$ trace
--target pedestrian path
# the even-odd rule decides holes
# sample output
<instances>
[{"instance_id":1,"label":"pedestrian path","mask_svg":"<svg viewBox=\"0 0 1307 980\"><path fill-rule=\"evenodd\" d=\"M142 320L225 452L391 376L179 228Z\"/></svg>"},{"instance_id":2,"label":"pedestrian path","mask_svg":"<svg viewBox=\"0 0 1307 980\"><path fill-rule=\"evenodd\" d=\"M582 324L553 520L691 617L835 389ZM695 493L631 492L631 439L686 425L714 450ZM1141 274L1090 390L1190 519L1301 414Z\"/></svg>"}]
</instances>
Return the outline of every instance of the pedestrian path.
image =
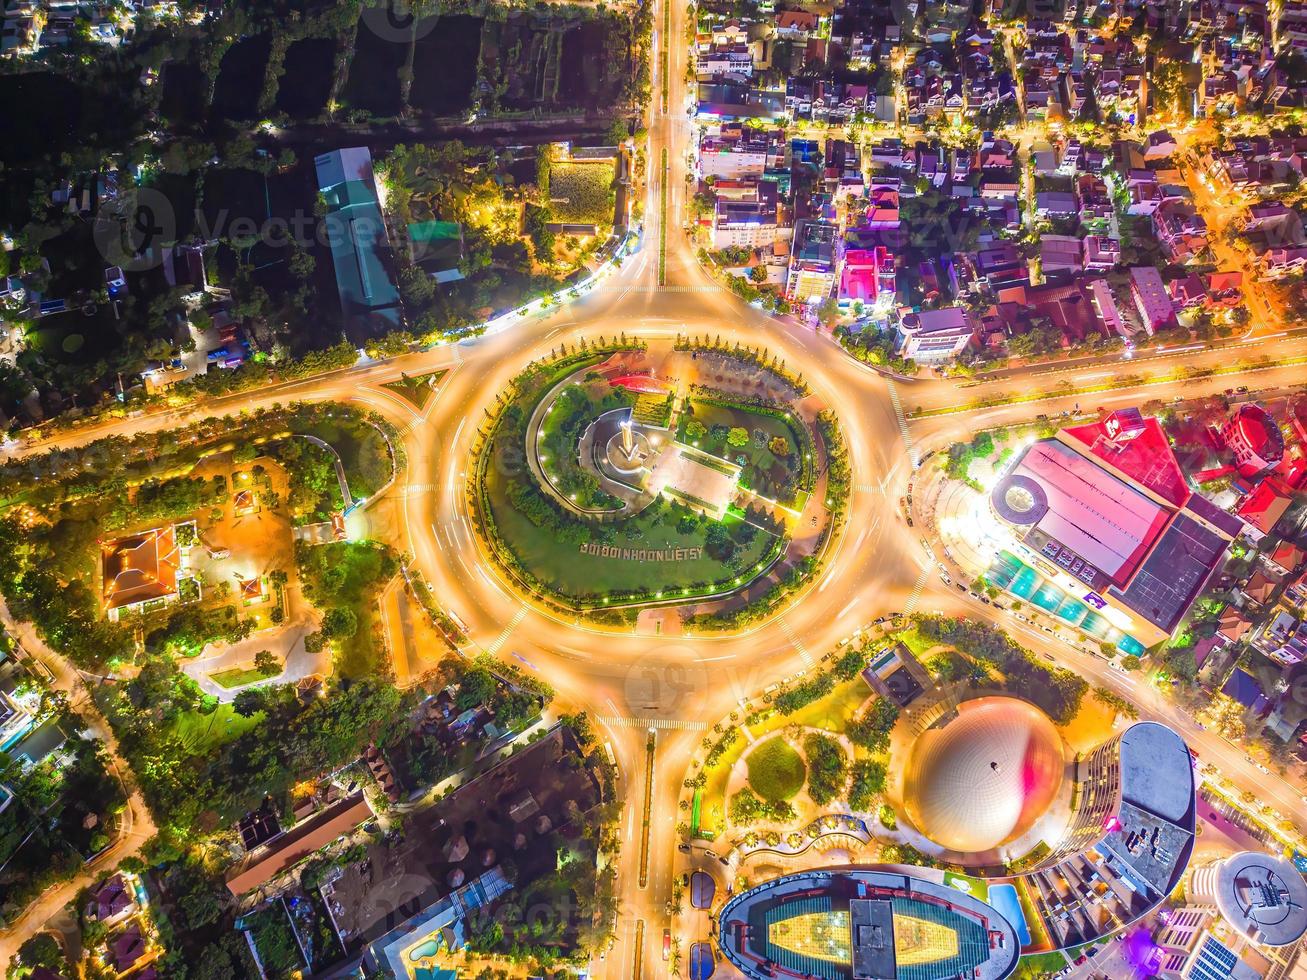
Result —
<instances>
[{"instance_id":1,"label":"pedestrian path","mask_svg":"<svg viewBox=\"0 0 1307 980\"><path fill-rule=\"evenodd\" d=\"M889 378L885 378L893 410L910 460L914 470L920 466L920 458L919 453L913 445L908 429L907 422L901 403L895 382Z\"/></svg>"},{"instance_id":2,"label":"pedestrian path","mask_svg":"<svg viewBox=\"0 0 1307 980\"><path fill-rule=\"evenodd\" d=\"M602 723L613 727L626 728L669 730L700 731L707 729L707 725L702 722L676 719L602 716L597 719Z\"/></svg>"},{"instance_id":3,"label":"pedestrian path","mask_svg":"<svg viewBox=\"0 0 1307 980\"><path fill-rule=\"evenodd\" d=\"M780 628L787 638L799 653L806 668L811 668L814 664L814 660L804 644L792 627L784 617L781 617L779 621Z\"/></svg>"},{"instance_id":4,"label":"pedestrian path","mask_svg":"<svg viewBox=\"0 0 1307 980\"><path fill-rule=\"evenodd\" d=\"M513 631L525 617L527 612L527 608L524 604L514 616L491 645L486 650L491 654L497 654L504 645Z\"/></svg>"}]
</instances>

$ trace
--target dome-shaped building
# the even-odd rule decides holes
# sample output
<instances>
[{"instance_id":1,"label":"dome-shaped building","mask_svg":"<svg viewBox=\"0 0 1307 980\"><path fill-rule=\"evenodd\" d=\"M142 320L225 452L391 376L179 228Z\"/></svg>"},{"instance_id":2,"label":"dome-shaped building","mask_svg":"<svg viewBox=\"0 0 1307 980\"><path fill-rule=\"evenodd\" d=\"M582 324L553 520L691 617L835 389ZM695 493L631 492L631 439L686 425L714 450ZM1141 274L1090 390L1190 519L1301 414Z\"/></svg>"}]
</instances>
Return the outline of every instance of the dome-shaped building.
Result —
<instances>
[{"instance_id":1,"label":"dome-shaped building","mask_svg":"<svg viewBox=\"0 0 1307 980\"><path fill-rule=\"evenodd\" d=\"M924 732L913 745L905 774L904 805L910 819L922 834L944 847L962 854L990 851L1019 838L1039 822L1058 796L1064 778L1065 762L1062 739L1051 720L1035 706L1013 698L989 697L961 704L957 716L941 728Z\"/></svg>"}]
</instances>

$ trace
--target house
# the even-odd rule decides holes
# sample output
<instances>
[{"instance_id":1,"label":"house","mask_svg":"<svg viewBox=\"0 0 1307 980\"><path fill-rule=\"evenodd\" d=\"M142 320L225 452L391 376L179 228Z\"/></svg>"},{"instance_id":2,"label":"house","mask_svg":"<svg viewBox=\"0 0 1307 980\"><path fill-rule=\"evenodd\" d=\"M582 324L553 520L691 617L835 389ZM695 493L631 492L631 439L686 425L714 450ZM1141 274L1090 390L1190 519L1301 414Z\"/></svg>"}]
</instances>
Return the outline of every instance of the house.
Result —
<instances>
[{"instance_id":1,"label":"house","mask_svg":"<svg viewBox=\"0 0 1307 980\"><path fill-rule=\"evenodd\" d=\"M1166 130L1158 130L1150 133L1144 142L1142 153L1145 162L1168 159L1178 150L1178 144L1172 135Z\"/></svg>"},{"instance_id":2,"label":"house","mask_svg":"<svg viewBox=\"0 0 1307 980\"><path fill-rule=\"evenodd\" d=\"M775 19L776 36L789 40L806 40L817 29L819 22L817 14L811 12L799 10L784 10L777 13Z\"/></svg>"},{"instance_id":3,"label":"house","mask_svg":"<svg viewBox=\"0 0 1307 980\"><path fill-rule=\"evenodd\" d=\"M149 603L165 603L173 601L178 595L181 552L176 541L175 528L171 525L112 540L101 546L101 567L103 583L103 600L109 618L116 620L123 610L139 607Z\"/></svg>"},{"instance_id":4,"label":"house","mask_svg":"<svg viewBox=\"0 0 1307 980\"><path fill-rule=\"evenodd\" d=\"M861 302L868 305L893 299L896 287L895 258L886 246L881 245L870 249L850 249L846 251L841 273L839 298L843 301Z\"/></svg>"},{"instance_id":5,"label":"house","mask_svg":"<svg viewBox=\"0 0 1307 980\"><path fill-rule=\"evenodd\" d=\"M1287 576L1295 574L1307 558L1307 551L1290 541L1283 541L1271 552L1264 556L1264 560L1275 570L1282 574Z\"/></svg>"},{"instance_id":6,"label":"house","mask_svg":"<svg viewBox=\"0 0 1307 980\"><path fill-rule=\"evenodd\" d=\"M1153 230L1172 262L1184 261L1207 247L1208 237L1206 222L1190 202L1182 200L1163 200L1152 213Z\"/></svg>"},{"instance_id":7,"label":"house","mask_svg":"<svg viewBox=\"0 0 1307 980\"><path fill-rule=\"evenodd\" d=\"M1173 304L1157 269L1151 266L1130 268L1130 292L1146 333L1150 336L1161 330L1167 329L1176 325Z\"/></svg>"},{"instance_id":8,"label":"house","mask_svg":"<svg viewBox=\"0 0 1307 980\"><path fill-rule=\"evenodd\" d=\"M1052 191L1046 191L1035 194L1035 209L1037 216L1057 219L1068 218L1077 215L1079 210L1075 194L1070 192Z\"/></svg>"},{"instance_id":9,"label":"house","mask_svg":"<svg viewBox=\"0 0 1307 980\"><path fill-rule=\"evenodd\" d=\"M1280 609L1254 641L1254 645L1269 657L1284 666L1292 666L1301 662L1307 657L1307 625L1286 610Z\"/></svg>"},{"instance_id":10,"label":"house","mask_svg":"<svg viewBox=\"0 0 1307 980\"><path fill-rule=\"evenodd\" d=\"M1254 540L1259 540L1274 529L1289 508L1293 495L1272 476L1260 482L1241 502L1236 513L1245 523L1245 533Z\"/></svg>"},{"instance_id":11,"label":"house","mask_svg":"<svg viewBox=\"0 0 1307 980\"><path fill-rule=\"evenodd\" d=\"M1253 676L1241 668L1236 667L1221 689L1221 694L1257 714L1262 716L1270 707L1270 702Z\"/></svg>"},{"instance_id":12,"label":"house","mask_svg":"<svg viewBox=\"0 0 1307 980\"><path fill-rule=\"evenodd\" d=\"M1078 273L1082 267L1082 243L1076 236L1045 234L1040 237L1040 266L1046 278L1057 275Z\"/></svg>"},{"instance_id":13,"label":"house","mask_svg":"<svg viewBox=\"0 0 1307 980\"><path fill-rule=\"evenodd\" d=\"M136 900L130 883L122 873L117 873L90 890L90 898L87 913L89 919L110 926L117 924L130 916L136 910Z\"/></svg>"},{"instance_id":14,"label":"house","mask_svg":"<svg viewBox=\"0 0 1307 980\"><path fill-rule=\"evenodd\" d=\"M1076 176L1075 193L1078 205L1078 213L1082 223L1107 222L1112 218L1114 206L1106 185L1102 179L1095 174L1087 173Z\"/></svg>"},{"instance_id":15,"label":"house","mask_svg":"<svg viewBox=\"0 0 1307 980\"><path fill-rule=\"evenodd\" d=\"M1107 271L1119 264L1121 255L1120 241L1116 238L1104 235L1087 235L1083 241L1082 265L1086 271Z\"/></svg>"},{"instance_id":16,"label":"house","mask_svg":"<svg viewBox=\"0 0 1307 980\"><path fill-rule=\"evenodd\" d=\"M124 974L132 970L147 953L148 945L140 925L133 923L109 941L107 947L107 960L118 974Z\"/></svg>"},{"instance_id":17,"label":"house","mask_svg":"<svg viewBox=\"0 0 1307 980\"><path fill-rule=\"evenodd\" d=\"M1269 605L1274 594L1278 588L1280 583L1265 572L1262 568L1258 567L1241 591L1246 598L1262 606Z\"/></svg>"},{"instance_id":18,"label":"house","mask_svg":"<svg viewBox=\"0 0 1307 980\"><path fill-rule=\"evenodd\" d=\"M1245 636L1252 627L1252 623L1239 608L1233 605L1227 605L1218 618L1217 623L1217 634L1229 643L1237 643Z\"/></svg>"}]
</instances>

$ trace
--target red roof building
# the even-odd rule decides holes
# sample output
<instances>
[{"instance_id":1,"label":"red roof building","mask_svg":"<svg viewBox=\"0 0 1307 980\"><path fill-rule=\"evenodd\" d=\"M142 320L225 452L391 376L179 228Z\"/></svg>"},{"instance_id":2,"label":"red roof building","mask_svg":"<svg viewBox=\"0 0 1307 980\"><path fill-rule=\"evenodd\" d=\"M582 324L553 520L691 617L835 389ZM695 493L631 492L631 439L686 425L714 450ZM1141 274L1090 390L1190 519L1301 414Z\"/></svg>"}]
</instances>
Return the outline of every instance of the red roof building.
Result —
<instances>
[{"instance_id":1,"label":"red roof building","mask_svg":"<svg viewBox=\"0 0 1307 980\"><path fill-rule=\"evenodd\" d=\"M869 304L874 303L882 296L893 297L895 288L895 270L894 257L884 245L869 249L851 249L846 252L840 282L840 298Z\"/></svg>"},{"instance_id":2,"label":"red roof building","mask_svg":"<svg viewBox=\"0 0 1307 980\"><path fill-rule=\"evenodd\" d=\"M1267 605L1280 584L1268 575L1259 567L1242 590L1245 596L1261 605Z\"/></svg>"},{"instance_id":3,"label":"red roof building","mask_svg":"<svg viewBox=\"0 0 1307 980\"><path fill-rule=\"evenodd\" d=\"M1190 497L1189 487L1160 423L1156 418L1143 416L1137 411L1111 413L1098 422L1065 428L1062 432L1087 448L1092 456L1173 507L1183 507Z\"/></svg>"},{"instance_id":4,"label":"red roof building","mask_svg":"<svg viewBox=\"0 0 1307 980\"><path fill-rule=\"evenodd\" d=\"M1221 435L1228 449L1232 452L1241 475L1250 478L1259 476L1271 471L1283 460L1285 452L1285 441L1278 425L1266 410L1253 403L1246 403L1239 406L1221 429Z\"/></svg>"},{"instance_id":5,"label":"red roof building","mask_svg":"<svg viewBox=\"0 0 1307 980\"><path fill-rule=\"evenodd\" d=\"M1293 575L1302 565L1304 560L1307 556L1307 552L1292 542L1284 541L1279 544L1266 558L1268 562L1285 575Z\"/></svg>"},{"instance_id":6,"label":"red roof building","mask_svg":"<svg viewBox=\"0 0 1307 980\"><path fill-rule=\"evenodd\" d=\"M1237 514L1260 536L1271 532L1287 511L1292 501L1292 494L1274 478L1266 478L1240 503Z\"/></svg>"},{"instance_id":7,"label":"red roof building","mask_svg":"<svg viewBox=\"0 0 1307 980\"><path fill-rule=\"evenodd\" d=\"M101 548L105 607L112 612L152 600L169 598L176 595L180 556L173 527L169 526L114 540Z\"/></svg>"},{"instance_id":8,"label":"red roof building","mask_svg":"<svg viewBox=\"0 0 1307 980\"><path fill-rule=\"evenodd\" d=\"M1232 643L1237 642L1251 629L1253 623L1235 606L1229 605L1221 613L1217 622L1217 635Z\"/></svg>"}]
</instances>

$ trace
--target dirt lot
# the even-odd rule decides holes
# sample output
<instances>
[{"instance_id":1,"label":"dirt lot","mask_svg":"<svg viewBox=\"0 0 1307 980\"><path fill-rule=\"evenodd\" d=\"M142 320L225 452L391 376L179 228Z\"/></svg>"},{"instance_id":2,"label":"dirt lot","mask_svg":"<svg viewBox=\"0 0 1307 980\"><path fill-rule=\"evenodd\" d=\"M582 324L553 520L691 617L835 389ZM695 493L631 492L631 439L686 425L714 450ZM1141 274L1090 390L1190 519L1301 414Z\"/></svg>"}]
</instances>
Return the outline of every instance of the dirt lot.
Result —
<instances>
[{"instance_id":1,"label":"dirt lot","mask_svg":"<svg viewBox=\"0 0 1307 980\"><path fill-rule=\"evenodd\" d=\"M573 799L582 812L598 801L598 785L588 769L568 766L566 758L576 753L570 735L559 729L470 783L439 804L410 815L402 835L371 846L366 860L350 866L332 887L331 907L343 934L352 946L372 941L452 890L449 875L460 869L469 882L493 865L509 858L515 866L519 885L554 869L555 847L561 838L575 838L581 834L582 821L568 822ZM538 809L520 808L515 821L509 811L530 793ZM461 840L466 844L466 854L455 860L462 850Z\"/></svg>"}]
</instances>

